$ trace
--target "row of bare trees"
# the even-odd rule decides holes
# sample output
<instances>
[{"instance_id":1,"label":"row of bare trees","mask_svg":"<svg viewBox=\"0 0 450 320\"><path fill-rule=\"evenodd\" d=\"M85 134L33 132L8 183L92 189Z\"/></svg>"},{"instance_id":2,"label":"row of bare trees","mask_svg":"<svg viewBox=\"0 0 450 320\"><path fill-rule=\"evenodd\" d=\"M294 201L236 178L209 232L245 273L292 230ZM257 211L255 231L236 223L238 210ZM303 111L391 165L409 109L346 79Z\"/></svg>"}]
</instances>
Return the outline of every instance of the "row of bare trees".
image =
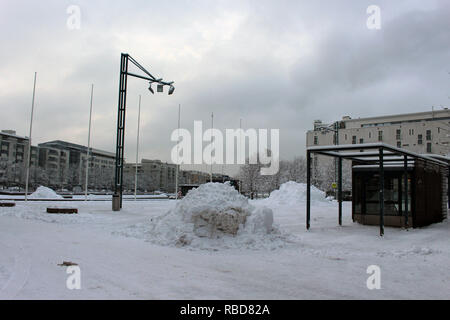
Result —
<instances>
[{"instance_id":1,"label":"row of bare trees","mask_svg":"<svg viewBox=\"0 0 450 320\"><path fill-rule=\"evenodd\" d=\"M275 175L260 175L261 164L246 164L241 166L238 177L241 182L241 187L243 192L252 194L267 194L277 189L284 183L290 181L301 183L306 183L306 176L307 166L305 157L298 157L290 161L284 160L280 161L279 170ZM335 181L335 165L334 161L321 161L317 167L311 170L312 177L311 181L313 185L322 190L327 191L332 191L332 185ZM351 162L343 161L343 190L351 190Z\"/></svg>"}]
</instances>

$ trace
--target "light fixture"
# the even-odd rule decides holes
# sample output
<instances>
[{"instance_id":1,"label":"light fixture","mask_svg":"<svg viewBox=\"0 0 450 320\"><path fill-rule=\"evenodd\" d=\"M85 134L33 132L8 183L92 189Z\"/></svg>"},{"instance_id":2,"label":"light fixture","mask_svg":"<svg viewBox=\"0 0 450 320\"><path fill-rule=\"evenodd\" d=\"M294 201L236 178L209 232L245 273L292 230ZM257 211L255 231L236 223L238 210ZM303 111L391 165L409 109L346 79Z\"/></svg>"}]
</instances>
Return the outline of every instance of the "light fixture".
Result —
<instances>
[{"instance_id":1,"label":"light fixture","mask_svg":"<svg viewBox=\"0 0 450 320\"><path fill-rule=\"evenodd\" d=\"M157 92L163 92L164 85L162 84L158 84L157 87Z\"/></svg>"},{"instance_id":2,"label":"light fixture","mask_svg":"<svg viewBox=\"0 0 450 320\"><path fill-rule=\"evenodd\" d=\"M175 87L171 85L170 84L169 92L168 90L168 95L172 95L175 89Z\"/></svg>"},{"instance_id":3,"label":"light fixture","mask_svg":"<svg viewBox=\"0 0 450 320\"><path fill-rule=\"evenodd\" d=\"M153 94L154 94L154 91L151 86L153 84L150 82L148 90Z\"/></svg>"}]
</instances>

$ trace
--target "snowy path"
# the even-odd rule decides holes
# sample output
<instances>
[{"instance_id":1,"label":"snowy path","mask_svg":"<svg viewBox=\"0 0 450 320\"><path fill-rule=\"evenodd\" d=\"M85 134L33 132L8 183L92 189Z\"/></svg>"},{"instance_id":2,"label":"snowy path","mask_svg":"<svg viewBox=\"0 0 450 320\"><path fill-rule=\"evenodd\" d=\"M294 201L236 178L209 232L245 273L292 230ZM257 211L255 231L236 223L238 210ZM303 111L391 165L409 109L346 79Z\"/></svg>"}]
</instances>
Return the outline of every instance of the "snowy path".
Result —
<instances>
[{"instance_id":1,"label":"snowy path","mask_svg":"<svg viewBox=\"0 0 450 320\"><path fill-rule=\"evenodd\" d=\"M382 299L400 298L450 299L450 230L448 221L423 229L406 231L387 227L385 238L378 237L378 227L362 226L351 222L349 202L344 204L344 227L337 227L337 204L314 207L312 213L312 230L305 232L304 205L274 207L275 221L284 231L294 235L294 242L276 250L263 250L235 249L211 251L159 246L140 238L126 237L117 232L133 225L147 223L150 217L164 213L174 205L174 201L142 201L124 203L124 209L119 213L111 213L111 202L75 203L81 213L76 216L50 216L43 213L46 206L56 203L17 203L16 208L0 208L0 299L92 299L96 298L125 299L297 299L331 298ZM67 275L64 268L56 264L72 260L80 265L82 290L67 290L66 285ZM380 265L382 274L381 290L368 290L366 286L366 268L373 264ZM259 200L252 203L259 206L263 202Z\"/></svg>"}]
</instances>

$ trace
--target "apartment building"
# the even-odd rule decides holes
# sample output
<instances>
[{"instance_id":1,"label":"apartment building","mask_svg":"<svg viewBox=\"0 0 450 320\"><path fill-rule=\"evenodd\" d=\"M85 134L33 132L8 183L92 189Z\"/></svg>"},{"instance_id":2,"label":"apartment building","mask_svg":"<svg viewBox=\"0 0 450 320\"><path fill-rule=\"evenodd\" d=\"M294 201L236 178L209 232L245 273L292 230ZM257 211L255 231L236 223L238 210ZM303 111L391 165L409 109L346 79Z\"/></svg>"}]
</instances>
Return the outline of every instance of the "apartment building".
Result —
<instances>
[{"instance_id":1,"label":"apartment building","mask_svg":"<svg viewBox=\"0 0 450 320\"><path fill-rule=\"evenodd\" d=\"M58 177L64 177L58 180L61 185L67 184L71 186L79 186L84 184L85 171L88 154L88 148L85 146L64 141L56 140L39 144L39 167L57 171L64 174ZM98 189L111 189L113 184L115 163L115 154L110 152L93 148L90 148L89 156L89 188Z\"/></svg>"},{"instance_id":2,"label":"apartment building","mask_svg":"<svg viewBox=\"0 0 450 320\"><path fill-rule=\"evenodd\" d=\"M165 163L160 160L156 160L142 159L141 163L137 163L138 175L138 189L143 190L152 191L175 192L175 183L177 166L174 164ZM124 185L126 189L134 189L134 178L136 170L136 163L126 163L124 166Z\"/></svg>"},{"instance_id":3,"label":"apartment building","mask_svg":"<svg viewBox=\"0 0 450 320\"><path fill-rule=\"evenodd\" d=\"M24 178L24 169L28 155L28 150L29 138L17 135L15 130L2 130L0 133L0 183L5 184L19 184L23 182Z\"/></svg>"},{"instance_id":4,"label":"apartment building","mask_svg":"<svg viewBox=\"0 0 450 320\"><path fill-rule=\"evenodd\" d=\"M60 188L80 186L84 185L85 172L88 147L60 140L56 140L39 144L38 146L31 146L30 167L30 185L44 184L54 188ZM28 156L28 151L29 141L28 137L18 136L14 130L2 130L0 133L0 185L5 186L23 186L25 182L26 163ZM91 148L90 151L90 160L89 187L96 189L112 189L114 180L115 154L107 151Z\"/></svg>"},{"instance_id":5,"label":"apartment building","mask_svg":"<svg viewBox=\"0 0 450 320\"><path fill-rule=\"evenodd\" d=\"M47 185L58 185L62 187L68 183L69 157L69 151L65 150L61 150L56 148L46 147L37 147L38 159L38 167L42 168L46 173Z\"/></svg>"},{"instance_id":6,"label":"apartment building","mask_svg":"<svg viewBox=\"0 0 450 320\"><path fill-rule=\"evenodd\" d=\"M342 120L331 123L324 123L320 120L314 121L314 129L306 132L306 141L307 147L312 146L331 145L356 144L382 142L397 147L402 148L420 154L429 154L448 155L450 152L450 110L444 109L442 110L364 118L353 119L348 116L344 116ZM320 156L314 156L312 160L313 171L313 178L318 178L323 170L317 169L333 165L333 160Z\"/></svg>"}]
</instances>

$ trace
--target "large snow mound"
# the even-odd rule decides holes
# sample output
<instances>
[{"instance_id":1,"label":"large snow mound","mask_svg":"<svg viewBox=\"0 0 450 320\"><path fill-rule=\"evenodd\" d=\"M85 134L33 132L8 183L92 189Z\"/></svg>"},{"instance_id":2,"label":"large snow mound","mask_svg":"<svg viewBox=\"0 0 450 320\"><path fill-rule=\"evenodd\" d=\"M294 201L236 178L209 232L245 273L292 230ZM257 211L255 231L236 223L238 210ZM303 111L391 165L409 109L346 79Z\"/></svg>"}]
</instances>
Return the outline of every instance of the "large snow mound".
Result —
<instances>
[{"instance_id":1,"label":"large snow mound","mask_svg":"<svg viewBox=\"0 0 450 320\"><path fill-rule=\"evenodd\" d=\"M269 205L293 205L306 202L307 190L307 185L304 183L298 183L293 181L289 181L281 185L279 189L274 191L270 194L269 198L265 199L265 204ZM311 186L311 201L318 205L319 203L327 204L331 202L326 198L326 193L313 186Z\"/></svg>"},{"instance_id":2,"label":"large snow mound","mask_svg":"<svg viewBox=\"0 0 450 320\"><path fill-rule=\"evenodd\" d=\"M253 208L248 202L247 198L238 193L236 189L229 184L217 183L208 183L200 186L199 188L189 191L185 198L180 201L174 209L175 213L180 215L185 223L194 223L194 232L199 236L203 236L214 237L223 233L236 235L240 225L245 224L247 216L249 216Z\"/></svg>"},{"instance_id":3,"label":"large snow mound","mask_svg":"<svg viewBox=\"0 0 450 320\"><path fill-rule=\"evenodd\" d=\"M28 198L33 199L63 199L63 197L59 195L53 190L50 188L43 186L41 186L37 188L35 192L31 194Z\"/></svg>"},{"instance_id":4,"label":"large snow mound","mask_svg":"<svg viewBox=\"0 0 450 320\"><path fill-rule=\"evenodd\" d=\"M284 246L287 240L273 223L273 213L271 209L263 206L256 208L249 203L247 198L243 196L233 187L227 183L208 183L189 191L187 195L177 203L173 209L162 215L151 219L151 226L140 224L129 227L123 233L128 236L143 237L151 242L163 245L213 250L232 248L245 248L256 249L265 248L274 249Z\"/></svg>"}]
</instances>

